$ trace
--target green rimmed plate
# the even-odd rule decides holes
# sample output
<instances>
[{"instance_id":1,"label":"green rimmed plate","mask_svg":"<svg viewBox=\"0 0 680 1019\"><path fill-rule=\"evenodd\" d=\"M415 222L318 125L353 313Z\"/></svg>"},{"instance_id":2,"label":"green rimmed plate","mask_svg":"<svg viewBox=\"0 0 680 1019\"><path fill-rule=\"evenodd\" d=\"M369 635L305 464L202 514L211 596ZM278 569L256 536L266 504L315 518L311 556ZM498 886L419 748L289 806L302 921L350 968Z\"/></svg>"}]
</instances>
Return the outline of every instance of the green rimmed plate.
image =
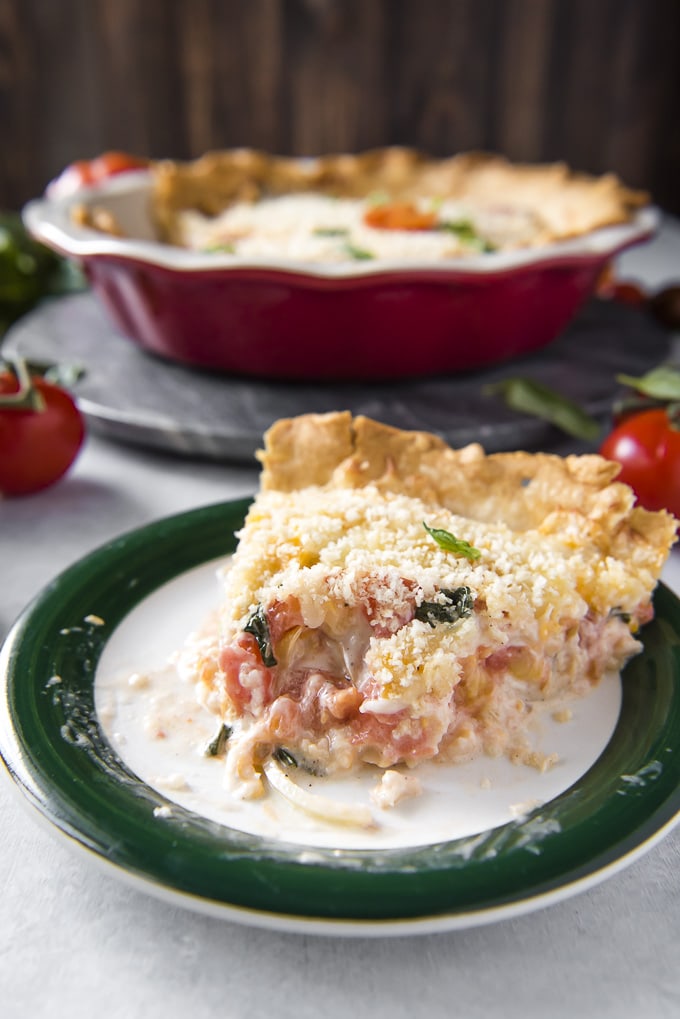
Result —
<instances>
[{"instance_id":1,"label":"green rimmed plate","mask_svg":"<svg viewBox=\"0 0 680 1019\"><path fill-rule=\"evenodd\" d=\"M94 684L97 665L116 627L149 595L184 572L232 551L249 502L244 500L199 509L150 524L102 547L59 576L25 611L7 638L0 661L5 690L0 707L0 752L15 783L53 827L126 878L163 897L234 920L284 929L337 934L408 934L472 926L547 905L600 881L645 852L674 825L680 810L680 601L662 584L655 595L656 619L643 630L644 651L623 673L621 714L611 739L596 763L573 786L524 818L468 838L409 848L371 850L310 847L248 834L223 826L179 806L160 825L153 811L167 802L163 795L139 779L116 754L102 730L95 711ZM50 679L60 676L59 697L51 696Z\"/></svg>"}]
</instances>

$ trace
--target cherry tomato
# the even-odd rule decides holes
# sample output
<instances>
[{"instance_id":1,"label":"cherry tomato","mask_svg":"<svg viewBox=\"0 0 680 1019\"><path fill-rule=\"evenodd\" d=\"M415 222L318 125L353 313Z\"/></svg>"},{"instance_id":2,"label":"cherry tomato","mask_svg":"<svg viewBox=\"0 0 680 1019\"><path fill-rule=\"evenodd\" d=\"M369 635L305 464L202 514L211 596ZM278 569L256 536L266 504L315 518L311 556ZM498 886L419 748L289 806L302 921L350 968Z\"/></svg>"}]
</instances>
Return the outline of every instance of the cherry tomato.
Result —
<instances>
[{"instance_id":1,"label":"cherry tomato","mask_svg":"<svg viewBox=\"0 0 680 1019\"><path fill-rule=\"evenodd\" d=\"M613 299L623 304L638 307L644 305L647 300L646 294L640 286L632 282L620 281L613 284L611 295Z\"/></svg>"},{"instance_id":2,"label":"cherry tomato","mask_svg":"<svg viewBox=\"0 0 680 1019\"><path fill-rule=\"evenodd\" d=\"M149 160L119 151L108 151L98 156L90 162L90 171L94 180L99 181L122 172L138 169L142 169L148 166Z\"/></svg>"},{"instance_id":3,"label":"cherry tomato","mask_svg":"<svg viewBox=\"0 0 680 1019\"><path fill-rule=\"evenodd\" d=\"M0 372L0 495L11 496L27 495L44 489L62 477L74 461L83 443L85 432L82 417L72 397L63 389L38 377L31 377L29 388L10 371ZM20 405L11 402L6 397L24 392Z\"/></svg>"},{"instance_id":4,"label":"cherry tomato","mask_svg":"<svg viewBox=\"0 0 680 1019\"><path fill-rule=\"evenodd\" d=\"M46 194L53 199L68 196L81 188L95 185L109 177L120 173L138 169L142 169L149 165L149 160L118 151L108 151L89 161L82 160L74 162L65 168L60 175L47 185Z\"/></svg>"},{"instance_id":5,"label":"cherry tomato","mask_svg":"<svg viewBox=\"0 0 680 1019\"><path fill-rule=\"evenodd\" d=\"M656 293L650 302L650 310L660 323L668 328L675 330L680 330L680 286L674 285L665 288Z\"/></svg>"},{"instance_id":6,"label":"cherry tomato","mask_svg":"<svg viewBox=\"0 0 680 1019\"><path fill-rule=\"evenodd\" d=\"M433 228L436 222L436 214L432 212L422 212L413 203L407 202L380 203L368 209L364 215L364 222L369 226L374 228L392 230L428 230Z\"/></svg>"},{"instance_id":7,"label":"cherry tomato","mask_svg":"<svg viewBox=\"0 0 680 1019\"><path fill-rule=\"evenodd\" d=\"M628 280L622 280L616 277L614 265L609 262L602 271L596 283L595 290L596 294L602 298L614 300L624 304L641 307L647 303L648 297L642 286L635 282Z\"/></svg>"},{"instance_id":8,"label":"cherry tomato","mask_svg":"<svg viewBox=\"0 0 680 1019\"><path fill-rule=\"evenodd\" d=\"M656 408L634 413L622 420L606 438L600 448L600 454L623 465L618 479L631 486L642 506L650 510L667 509L680 519L680 431L675 428L664 408Z\"/></svg>"}]
</instances>

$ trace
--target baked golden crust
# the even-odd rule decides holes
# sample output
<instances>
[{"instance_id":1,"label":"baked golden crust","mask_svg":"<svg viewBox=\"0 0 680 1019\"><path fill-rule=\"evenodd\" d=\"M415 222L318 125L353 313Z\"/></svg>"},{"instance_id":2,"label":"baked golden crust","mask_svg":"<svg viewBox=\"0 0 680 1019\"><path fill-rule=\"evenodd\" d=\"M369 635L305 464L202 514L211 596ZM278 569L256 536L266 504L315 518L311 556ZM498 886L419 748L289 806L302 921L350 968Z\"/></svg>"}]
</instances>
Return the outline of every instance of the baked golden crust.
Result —
<instances>
[{"instance_id":1,"label":"baked golden crust","mask_svg":"<svg viewBox=\"0 0 680 1019\"><path fill-rule=\"evenodd\" d=\"M92 229L116 237L125 237L126 235L116 218L110 210L100 205L89 206L83 203L79 203L71 208L70 212L72 221L77 225L88 229Z\"/></svg>"},{"instance_id":2,"label":"baked golden crust","mask_svg":"<svg viewBox=\"0 0 680 1019\"><path fill-rule=\"evenodd\" d=\"M260 198L310 192L344 198L362 198L379 191L391 200L436 199L459 199L483 203L511 201L535 213L534 245L582 234L601 227L628 221L635 210L649 203L648 194L625 187L613 173L597 177L576 173L563 163L538 165L514 164L500 156L482 152L464 153L443 159L432 159L410 148L391 147L354 154L329 155L308 160L270 155L251 149L211 152L192 162L161 161L153 165L152 213L162 239L169 243L182 244L182 233L178 216L188 209L213 218L236 202L254 202Z\"/></svg>"},{"instance_id":3,"label":"baked golden crust","mask_svg":"<svg viewBox=\"0 0 680 1019\"><path fill-rule=\"evenodd\" d=\"M626 485L615 481L619 466L595 454L563 457L544 453L513 452L487 455L478 443L454 450L439 437L425 432L399 430L362 416L354 418L348 411L278 420L265 435L265 449L258 454L262 464L261 489L288 492L313 486L333 488L359 488L370 484L382 491L408 495L476 521L503 523L515 531L539 530L546 534L557 533L575 523L584 538L597 544L603 554L643 563L657 576L675 539L676 519L665 511L653 513L635 505L634 492Z\"/></svg>"}]
</instances>

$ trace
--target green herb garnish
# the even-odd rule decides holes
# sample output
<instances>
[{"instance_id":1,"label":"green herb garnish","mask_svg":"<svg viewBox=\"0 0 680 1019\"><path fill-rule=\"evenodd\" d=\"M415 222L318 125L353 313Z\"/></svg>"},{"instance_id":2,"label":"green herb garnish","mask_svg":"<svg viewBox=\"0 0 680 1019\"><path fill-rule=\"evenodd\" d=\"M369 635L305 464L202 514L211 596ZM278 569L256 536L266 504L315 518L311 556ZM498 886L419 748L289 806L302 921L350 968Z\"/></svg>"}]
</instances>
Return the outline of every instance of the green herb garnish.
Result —
<instances>
[{"instance_id":1,"label":"green herb garnish","mask_svg":"<svg viewBox=\"0 0 680 1019\"><path fill-rule=\"evenodd\" d=\"M473 609L474 599L471 589L465 585L452 590L442 588L440 594L447 600L443 602L423 602L416 609L415 618L421 621L429 623L430 627L435 627L437 623L448 622L454 622L470 615Z\"/></svg>"},{"instance_id":2,"label":"green herb garnish","mask_svg":"<svg viewBox=\"0 0 680 1019\"><path fill-rule=\"evenodd\" d=\"M233 243L225 243L221 244L217 243L202 249L207 253L221 253L234 254L236 249Z\"/></svg>"},{"instance_id":3,"label":"green herb garnish","mask_svg":"<svg viewBox=\"0 0 680 1019\"><path fill-rule=\"evenodd\" d=\"M389 193L383 190L376 190L368 194L365 199L366 203L373 206L385 204L390 201L390 197Z\"/></svg>"},{"instance_id":4,"label":"green herb garnish","mask_svg":"<svg viewBox=\"0 0 680 1019\"><path fill-rule=\"evenodd\" d=\"M220 727L214 739L205 747L204 756L209 757L214 757L221 756L225 750L227 742L233 731L231 727L223 723Z\"/></svg>"},{"instance_id":5,"label":"green herb garnish","mask_svg":"<svg viewBox=\"0 0 680 1019\"><path fill-rule=\"evenodd\" d=\"M504 380L484 387L483 392L489 395L500 395L510 409L537 417L549 422L573 437L593 442L600 436L601 428L597 421L570 400L543 384L527 378L517 377Z\"/></svg>"},{"instance_id":6,"label":"green herb garnish","mask_svg":"<svg viewBox=\"0 0 680 1019\"><path fill-rule=\"evenodd\" d=\"M350 257L356 260L371 260L375 257L373 253L365 249L358 247L348 240L344 246L347 253Z\"/></svg>"},{"instance_id":7,"label":"green herb garnish","mask_svg":"<svg viewBox=\"0 0 680 1019\"><path fill-rule=\"evenodd\" d=\"M459 539L451 533L443 529L429 527L423 520L423 526L427 532L442 549L464 557L471 561L479 559L482 553L479 550L463 539Z\"/></svg>"},{"instance_id":8,"label":"green herb garnish","mask_svg":"<svg viewBox=\"0 0 680 1019\"><path fill-rule=\"evenodd\" d=\"M268 623L261 604L250 617L247 622L244 628L244 632L250 633L255 639L259 648L263 663L267 667L271 667L278 664L273 652Z\"/></svg>"},{"instance_id":9,"label":"green herb garnish","mask_svg":"<svg viewBox=\"0 0 680 1019\"><path fill-rule=\"evenodd\" d=\"M289 751L282 747L278 747L274 751L272 755L273 758L286 767L297 768L298 766L298 762Z\"/></svg>"},{"instance_id":10,"label":"green herb garnish","mask_svg":"<svg viewBox=\"0 0 680 1019\"><path fill-rule=\"evenodd\" d=\"M454 221L442 221L437 226L438 230L451 233L455 235L465 244L484 252L491 252L495 250L495 247L478 233L471 221L467 220L458 220Z\"/></svg>"},{"instance_id":11,"label":"green herb garnish","mask_svg":"<svg viewBox=\"0 0 680 1019\"><path fill-rule=\"evenodd\" d=\"M314 229L313 234L319 237L325 237L330 238L343 237L347 236L348 232L347 228L335 227L319 227Z\"/></svg>"}]
</instances>

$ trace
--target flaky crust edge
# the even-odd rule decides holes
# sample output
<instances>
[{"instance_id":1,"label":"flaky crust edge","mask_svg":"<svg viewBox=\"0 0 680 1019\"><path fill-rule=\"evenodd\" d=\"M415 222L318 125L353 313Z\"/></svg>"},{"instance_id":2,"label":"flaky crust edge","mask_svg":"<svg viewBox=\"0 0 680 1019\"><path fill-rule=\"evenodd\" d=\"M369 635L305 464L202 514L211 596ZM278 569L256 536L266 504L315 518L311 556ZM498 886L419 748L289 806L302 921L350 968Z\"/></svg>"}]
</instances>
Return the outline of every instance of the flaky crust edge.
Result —
<instances>
[{"instance_id":1,"label":"flaky crust edge","mask_svg":"<svg viewBox=\"0 0 680 1019\"><path fill-rule=\"evenodd\" d=\"M183 210L192 209L214 217L236 201L256 201L262 194L279 195L312 191L344 197L364 197L370 193L385 192L393 199L410 199L424 196L485 198L510 195L554 213L548 216L542 243L629 221L634 211L650 203L648 193L626 187L612 172L598 177L574 171L562 162L539 164L514 163L495 153L477 151L460 153L438 160L410 147L390 146L357 153L330 154L307 160L279 156L248 148L208 152L193 161L162 160L152 164L152 215L162 240L172 244L182 244L182 234L177 215Z\"/></svg>"},{"instance_id":2,"label":"flaky crust edge","mask_svg":"<svg viewBox=\"0 0 680 1019\"><path fill-rule=\"evenodd\" d=\"M635 496L630 487L615 480L620 466L595 454L561 456L545 453L518 452L487 454L479 443L456 449L429 432L401 430L344 410L327 414L308 414L275 422L264 436L264 449L257 453L262 466L261 489L291 492L313 486L329 488L360 488L371 485L383 492L408 495L461 516L489 523L503 523L516 532L536 530L546 534L557 533L575 525L582 538L597 545L603 555L613 556L658 577L676 538L677 520L667 511L651 512L635 505Z\"/></svg>"}]
</instances>

